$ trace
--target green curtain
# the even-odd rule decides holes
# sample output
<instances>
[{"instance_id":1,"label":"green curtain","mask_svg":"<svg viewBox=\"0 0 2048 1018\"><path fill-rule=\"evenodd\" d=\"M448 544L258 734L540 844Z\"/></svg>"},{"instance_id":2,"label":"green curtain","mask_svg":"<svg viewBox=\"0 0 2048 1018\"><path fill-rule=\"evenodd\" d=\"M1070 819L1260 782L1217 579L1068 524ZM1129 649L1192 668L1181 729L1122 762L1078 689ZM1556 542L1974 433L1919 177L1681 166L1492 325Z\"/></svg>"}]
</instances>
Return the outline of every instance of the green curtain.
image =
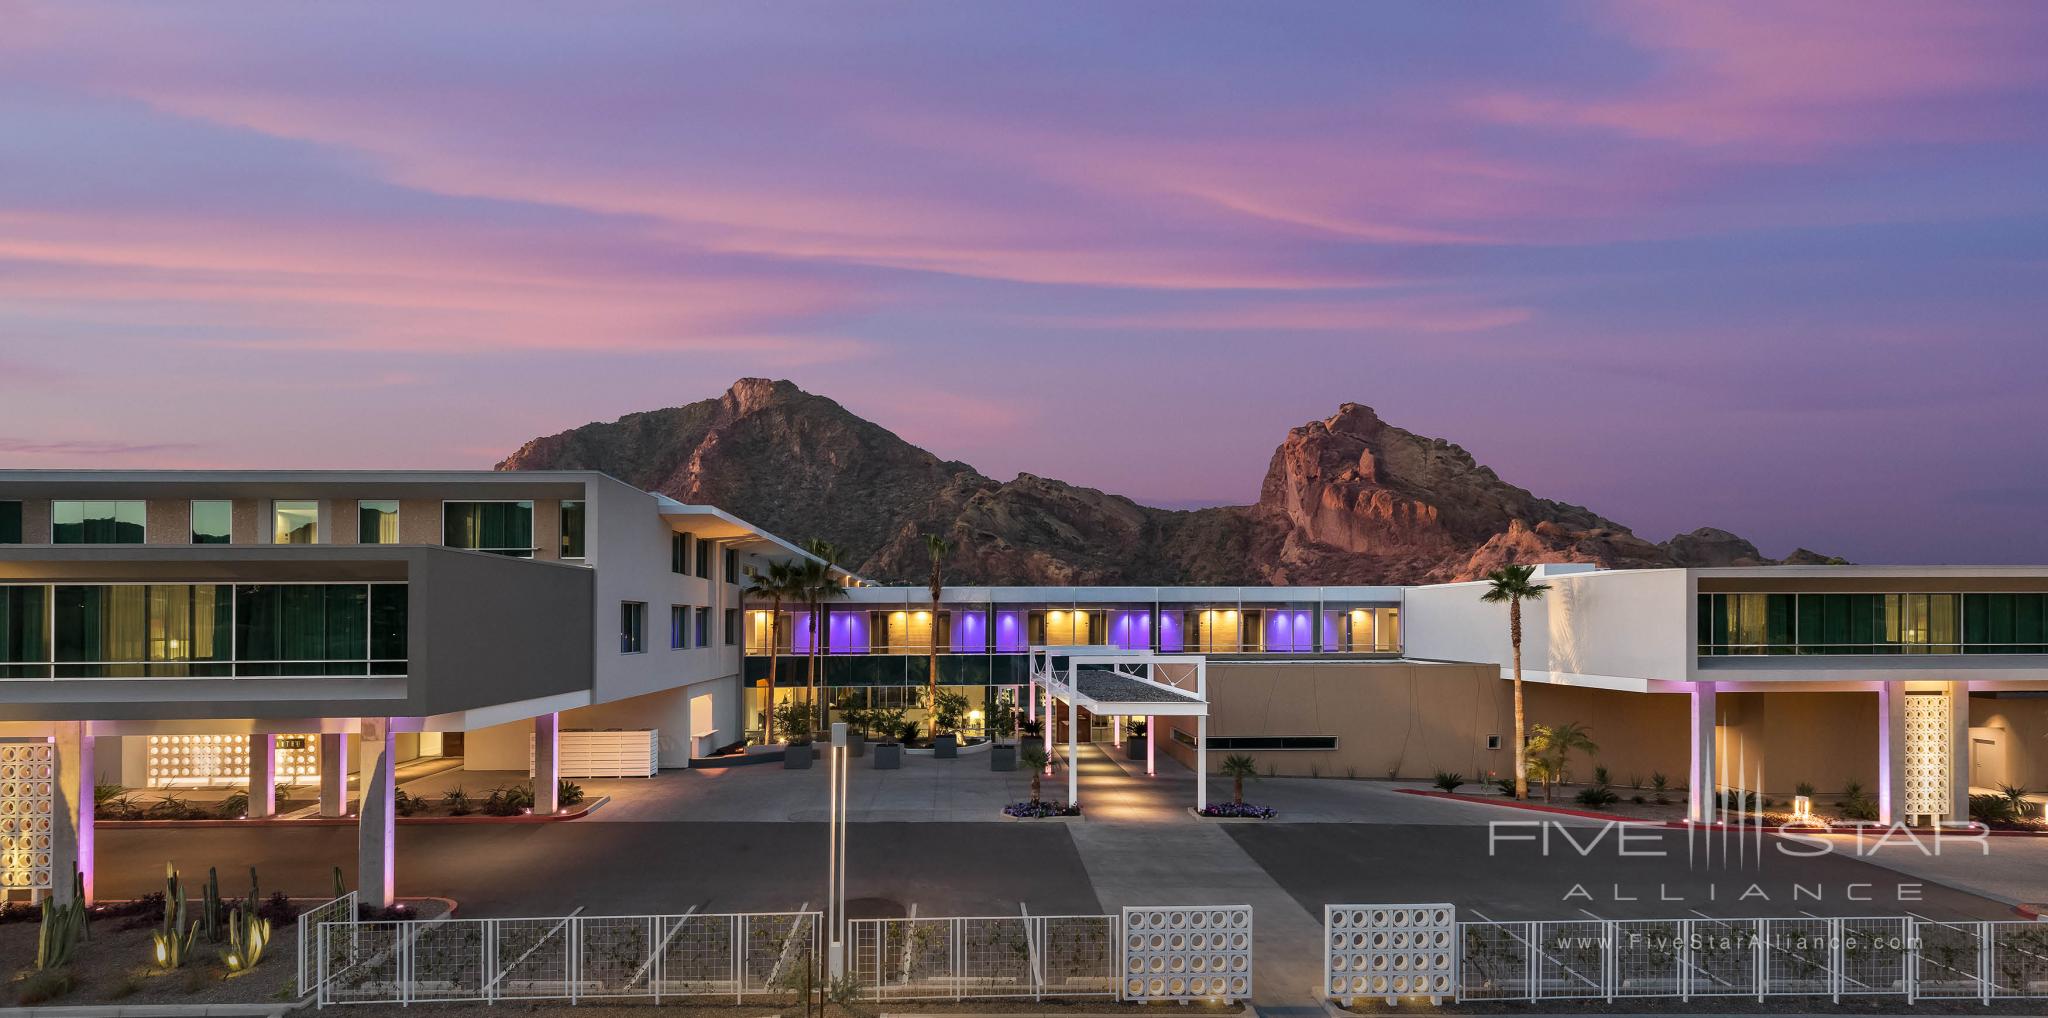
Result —
<instances>
[{"instance_id":1,"label":"green curtain","mask_svg":"<svg viewBox=\"0 0 2048 1018\"><path fill-rule=\"evenodd\" d=\"M48 660L46 642L46 588L42 586L0 586L0 678L36 678L49 676L47 668L40 663Z\"/></svg>"}]
</instances>

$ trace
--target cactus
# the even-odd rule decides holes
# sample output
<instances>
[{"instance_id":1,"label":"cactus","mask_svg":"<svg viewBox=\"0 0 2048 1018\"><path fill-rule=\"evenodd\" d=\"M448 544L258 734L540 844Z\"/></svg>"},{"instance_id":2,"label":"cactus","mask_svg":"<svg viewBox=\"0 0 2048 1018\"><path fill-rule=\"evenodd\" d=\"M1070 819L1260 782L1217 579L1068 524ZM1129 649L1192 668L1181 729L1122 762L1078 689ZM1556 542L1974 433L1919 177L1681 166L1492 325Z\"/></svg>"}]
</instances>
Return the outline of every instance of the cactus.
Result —
<instances>
[{"instance_id":1,"label":"cactus","mask_svg":"<svg viewBox=\"0 0 2048 1018\"><path fill-rule=\"evenodd\" d=\"M338 865L333 867L332 872L334 898L341 898L347 893L344 885L342 868Z\"/></svg>"},{"instance_id":2,"label":"cactus","mask_svg":"<svg viewBox=\"0 0 2048 1018\"><path fill-rule=\"evenodd\" d=\"M90 916L86 903L86 896L82 871L74 870L72 886L71 906L78 914L78 938L80 942L90 942Z\"/></svg>"},{"instance_id":3,"label":"cactus","mask_svg":"<svg viewBox=\"0 0 2048 1018\"><path fill-rule=\"evenodd\" d=\"M152 933L153 949L152 961L160 970L171 971L183 966L200 931L199 921L193 921L187 926L187 910L186 891L174 865L166 864L165 911L160 929Z\"/></svg>"},{"instance_id":4,"label":"cactus","mask_svg":"<svg viewBox=\"0 0 2048 1018\"><path fill-rule=\"evenodd\" d=\"M243 906L244 910L253 916L256 912L261 902L260 886L256 867L252 865L249 869L250 877L250 890Z\"/></svg>"},{"instance_id":5,"label":"cactus","mask_svg":"<svg viewBox=\"0 0 2048 1018\"><path fill-rule=\"evenodd\" d=\"M207 942L213 944L221 944L223 932L221 920L224 913L219 893L219 882L216 868L210 867L207 881L203 888L202 910L200 920Z\"/></svg>"},{"instance_id":6,"label":"cactus","mask_svg":"<svg viewBox=\"0 0 2048 1018\"><path fill-rule=\"evenodd\" d=\"M231 975L249 971L259 964L271 935L271 922L256 915L253 910L246 911L239 907L232 911L228 926L230 939L230 947L221 953L222 960Z\"/></svg>"},{"instance_id":7,"label":"cactus","mask_svg":"<svg viewBox=\"0 0 2048 1018\"><path fill-rule=\"evenodd\" d=\"M75 895L69 902L59 907L51 897L42 901L42 918L38 936L35 969L45 971L61 968L70 962L75 946L84 938L87 922L87 914L81 895ZM75 885L82 884L82 877Z\"/></svg>"}]
</instances>

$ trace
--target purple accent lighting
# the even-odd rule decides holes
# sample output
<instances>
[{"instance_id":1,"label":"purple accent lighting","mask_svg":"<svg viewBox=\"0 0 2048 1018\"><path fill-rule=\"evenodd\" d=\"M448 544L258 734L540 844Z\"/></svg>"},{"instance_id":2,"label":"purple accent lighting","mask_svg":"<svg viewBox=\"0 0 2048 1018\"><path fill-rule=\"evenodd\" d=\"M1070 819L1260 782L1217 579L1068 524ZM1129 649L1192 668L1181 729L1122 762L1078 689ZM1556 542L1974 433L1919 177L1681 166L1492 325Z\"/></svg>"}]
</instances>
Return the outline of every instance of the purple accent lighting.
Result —
<instances>
[{"instance_id":1,"label":"purple accent lighting","mask_svg":"<svg viewBox=\"0 0 2048 1018\"><path fill-rule=\"evenodd\" d=\"M1144 650L1150 648L1150 612L1143 610L1125 610L1112 613L1110 644L1118 649L1131 650Z\"/></svg>"},{"instance_id":2,"label":"purple accent lighting","mask_svg":"<svg viewBox=\"0 0 2048 1018\"><path fill-rule=\"evenodd\" d=\"M865 654L870 652L869 627L868 617L866 611L832 611L830 615L827 643L828 653Z\"/></svg>"},{"instance_id":3,"label":"purple accent lighting","mask_svg":"<svg viewBox=\"0 0 2048 1018\"><path fill-rule=\"evenodd\" d=\"M1177 653L1183 650L1180 615L1178 612L1162 612L1160 616L1159 629L1159 650L1163 653Z\"/></svg>"},{"instance_id":4,"label":"purple accent lighting","mask_svg":"<svg viewBox=\"0 0 2048 1018\"><path fill-rule=\"evenodd\" d=\"M1322 615L1323 643L1324 651L1336 651L1342 647L1340 636L1340 627L1341 613L1327 612Z\"/></svg>"},{"instance_id":5,"label":"purple accent lighting","mask_svg":"<svg viewBox=\"0 0 2048 1018\"><path fill-rule=\"evenodd\" d=\"M955 611L951 613L950 650L955 653L981 653L987 648L987 636L984 622L985 616L980 612Z\"/></svg>"},{"instance_id":6,"label":"purple accent lighting","mask_svg":"<svg viewBox=\"0 0 2048 1018\"><path fill-rule=\"evenodd\" d=\"M807 654L812 652L813 625L811 616L806 612L794 613L790 616L791 644L791 654Z\"/></svg>"},{"instance_id":7,"label":"purple accent lighting","mask_svg":"<svg viewBox=\"0 0 2048 1018\"><path fill-rule=\"evenodd\" d=\"M999 653L1022 653L1027 651L1022 613L1017 611L1001 611L996 613L995 635L995 651Z\"/></svg>"}]
</instances>

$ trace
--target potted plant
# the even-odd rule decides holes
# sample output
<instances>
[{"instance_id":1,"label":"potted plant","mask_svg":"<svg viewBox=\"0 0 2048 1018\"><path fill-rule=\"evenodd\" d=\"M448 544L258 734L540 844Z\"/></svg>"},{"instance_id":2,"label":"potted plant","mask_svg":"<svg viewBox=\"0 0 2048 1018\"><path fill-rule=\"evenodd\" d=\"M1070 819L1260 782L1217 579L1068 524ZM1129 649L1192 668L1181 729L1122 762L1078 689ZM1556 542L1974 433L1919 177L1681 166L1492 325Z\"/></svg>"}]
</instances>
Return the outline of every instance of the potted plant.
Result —
<instances>
[{"instance_id":1,"label":"potted plant","mask_svg":"<svg viewBox=\"0 0 2048 1018\"><path fill-rule=\"evenodd\" d=\"M1127 722L1125 746L1126 759L1132 761L1143 761L1147 755L1148 726L1145 720L1133 718Z\"/></svg>"},{"instance_id":2,"label":"potted plant","mask_svg":"<svg viewBox=\"0 0 2048 1018\"><path fill-rule=\"evenodd\" d=\"M958 732L966 717L969 705L965 695L951 690L941 690L931 697L934 737L933 742L934 758L947 759L957 758L959 741Z\"/></svg>"},{"instance_id":3,"label":"potted plant","mask_svg":"<svg viewBox=\"0 0 2048 1018\"><path fill-rule=\"evenodd\" d=\"M991 771L1015 771L1018 763L1018 748L1014 741L1018 725L1014 706L1005 698L993 704L986 721L986 729L993 742L990 751Z\"/></svg>"},{"instance_id":4,"label":"potted plant","mask_svg":"<svg viewBox=\"0 0 2048 1018\"><path fill-rule=\"evenodd\" d=\"M847 747L849 757L861 757L865 756L866 737L872 711L861 704L861 698L850 693L842 698L837 708L839 714L848 727Z\"/></svg>"},{"instance_id":5,"label":"potted plant","mask_svg":"<svg viewBox=\"0 0 2048 1018\"><path fill-rule=\"evenodd\" d=\"M811 725L809 708L804 704L793 699L774 708L778 721L788 737L783 759L785 769L807 769L812 766L814 753L810 731Z\"/></svg>"},{"instance_id":6,"label":"potted plant","mask_svg":"<svg viewBox=\"0 0 2048 1018\"><path fill-rule=\"evenodd\" d=\"M904 719L904 711L900 708L888 709L874 708L867 712L866 722L881 739L874 747L874 769L901 769L904 747L896 735L907 723Z\"/></svg>"}]
</instances>

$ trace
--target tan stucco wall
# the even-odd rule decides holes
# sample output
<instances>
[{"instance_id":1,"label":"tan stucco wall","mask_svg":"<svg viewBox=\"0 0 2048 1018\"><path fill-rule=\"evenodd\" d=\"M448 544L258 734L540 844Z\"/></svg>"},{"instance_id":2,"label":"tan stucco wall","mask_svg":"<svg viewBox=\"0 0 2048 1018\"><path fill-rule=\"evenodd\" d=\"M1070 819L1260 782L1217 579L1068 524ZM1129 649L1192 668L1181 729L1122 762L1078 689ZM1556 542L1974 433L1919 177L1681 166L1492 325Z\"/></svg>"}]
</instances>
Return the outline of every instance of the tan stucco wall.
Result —
<instances>
[{"instance_id":1,"label":"tan stucco wall","mask_svg":"<svg viewBox=\"0 0 2048 1018\"><path fill-rule=\"evenodd\" d=\"M1977 743L1972 784L1980 787L1994 788L2002 784L2014 784L2037 792L2048 791L2048 698L2003 698L1973 697L1971 701L1971 738Z\"/></svg>"},{"instance_id":2,"label":"tan stucco wall","mask_svg":"<svg viewBox=\"0 0 2048 1018\"><path fill-rule=\"evenodd\" d=\"M400 543L441 545L444 536L441 501L429 499L402 499L400 505L400 517L399 521Z\"/></svg>"},{"instance_id":3,"label":"tan stucco wall","mask_svg":"<svg viewBox=\"0 0 2048 1018\"><path fill-rule=\"evenodd\" d=\"M1761 789L1766 795L1791 796L1800 782L1809 782L1823 795L1840 793L1851 780L1875 795L1878 779L1878 698L1876 692L1792 693L1721 693L1716 699L1722 723L1719 747L1722 769L1730 785ZM1680 738L1686 733L1681 721Z\"/></svg>"},{"instance_id":4,"label":"tan stucco wall","mask_svg":"<svg viewBox=\"0 0 2048 1018\"><path fill-rule=\"evenodd\" d=\"M24 544L47 545L50 541L51 529L50 501L46 499L24 499L22 514L22 538Z\"/></svg>"}]
</instances>

